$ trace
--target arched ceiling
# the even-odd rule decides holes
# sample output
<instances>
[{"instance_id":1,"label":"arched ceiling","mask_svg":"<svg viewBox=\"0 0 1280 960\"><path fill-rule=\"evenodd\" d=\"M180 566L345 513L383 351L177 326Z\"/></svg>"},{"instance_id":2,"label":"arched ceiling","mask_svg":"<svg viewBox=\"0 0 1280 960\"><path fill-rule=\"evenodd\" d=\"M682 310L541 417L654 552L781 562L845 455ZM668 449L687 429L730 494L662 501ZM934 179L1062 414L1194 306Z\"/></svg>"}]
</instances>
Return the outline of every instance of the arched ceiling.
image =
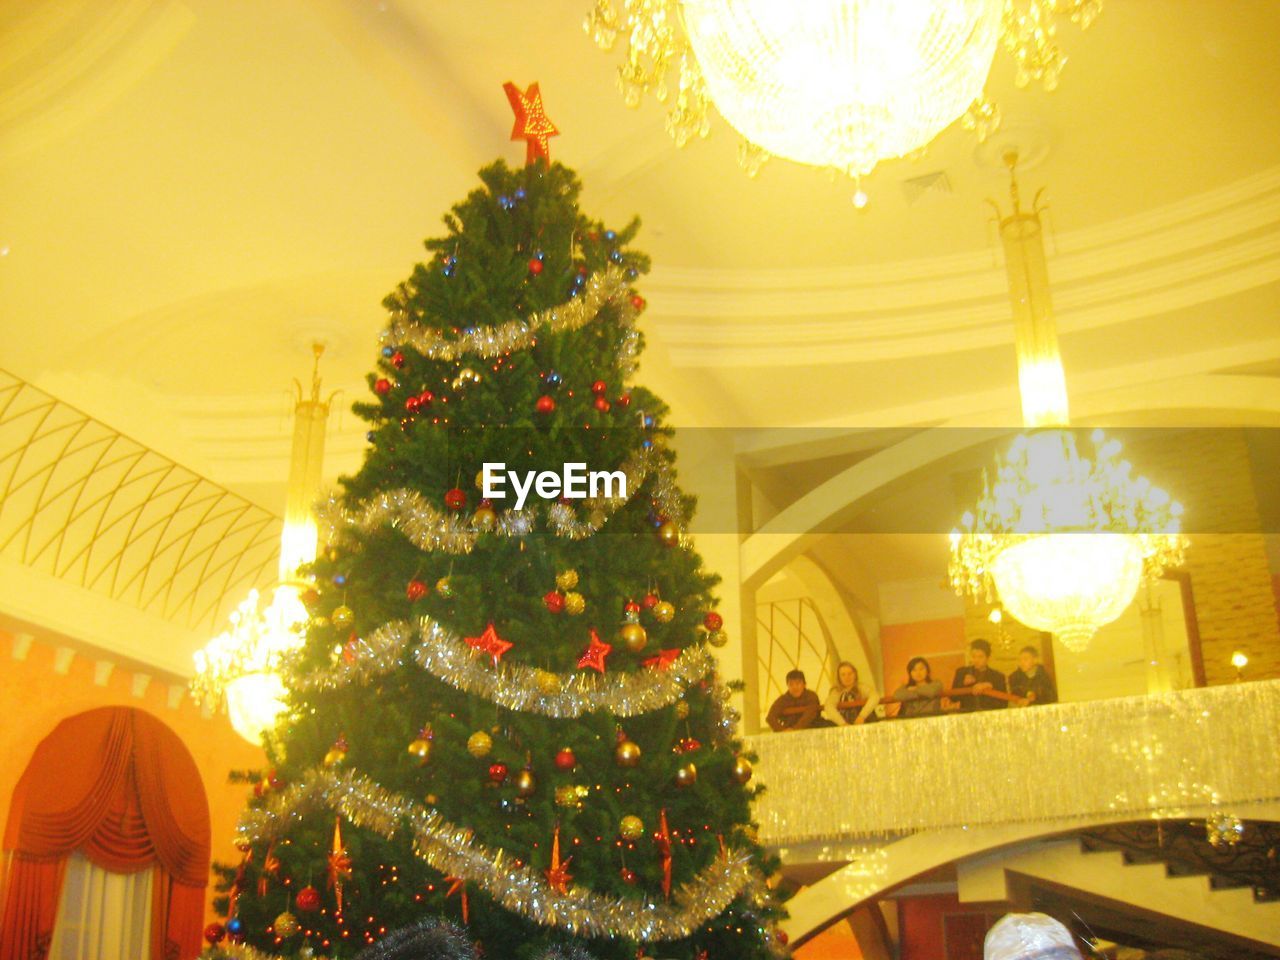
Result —
<instances>
[{"instance_id":1,"label":"arched ceiling","mask_svg":"<svg viewBox=\"0 0 1280 960\"><path fill-rule=\"evenodd\" d=\"M444 211L475 184L475 170L495 157L519 160L501 81L538 82L560 131L552 154L581 172L589 211L617 223L642 215L641 246L654 256L643 378L673 403L676 426L908 425L1016 408L1012 334L986 197L1004 195L1004 180L963 130L948 130L919 162L886 164L866 182L871 207L855 211L849 182L775 160L753 181L736 169L736 136L717 119L710 139L677 152L665 135L658 105L627 111L612 81L615 60L597 51L580 26L590 0L443 4L426 0L277 0L265 5L206 0L28 0L0 12L0 317L4 366L216 480L278 510L288 450L290 380L308 375L310 338L326 339L325 382L355 399L374 356L383 295L407 274ZM1280 367L1280 5L1270 0L1110 0L1093 28L1062 32L1070 62L1057 93L1015 92L1002 65L991 82L1011 129L1048 150L1024 182L1048 188L1056 247L1049 260L1072 393L1235 371L1274 378ZM364 427L347 413L330 441L329 474L353 467ZM949 189L915 195L906 181L942 173Z\"/></svg>"}]
</instances>

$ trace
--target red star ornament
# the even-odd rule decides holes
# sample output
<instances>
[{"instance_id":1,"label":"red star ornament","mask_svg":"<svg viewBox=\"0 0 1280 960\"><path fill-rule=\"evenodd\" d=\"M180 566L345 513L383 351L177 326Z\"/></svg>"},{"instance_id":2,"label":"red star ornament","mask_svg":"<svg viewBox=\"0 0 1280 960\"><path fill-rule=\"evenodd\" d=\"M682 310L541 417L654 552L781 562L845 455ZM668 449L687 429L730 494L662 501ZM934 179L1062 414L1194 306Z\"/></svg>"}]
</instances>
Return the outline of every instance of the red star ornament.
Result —
<instances>
[{"instance_id":1,"label":"red star ornament","mask_svg":"<svg viewBox=\"0 0 1280 960\"><path fill-rule=\"evenodd\" d=\"M675 661L680 656L681 650L677 649L664 649L659 651L658 655L644 660L642 664L644 667L657 670L668 670Z\"/></svg>"},{"instance_id":2,"label":"red star ornament","mask_svg":"<svg viewBox=\"0 0 1280 960\"><path fill-rule=\"evenodd\" d=\"M548 144L549 137L558 135L559 131L545 113L538 82L534 82L523 92L513 83L509 81L503 86L516 118L511 136L512 140L525 139L527 144L526 165L533 164L538 157L550 163Z\"/></svg>"},{"instance_id":3,"label":"red star ornament","mask_svg":"<svg viewBox=\"0 0 1280 960\"><path fill-rule=\"evenodd\" d=\"M465 925L469 924L469 901L464 879L454 876L445 876L444 882L451 884L446 894L446 899L453 896L456 893L460 893L461 911L463 923Z\"/></svg>"},{"instance_id":4,"label":"red star ornament","mask_svg":"<svg viewBox=\"0 0 1280 960\"><path fill-rule=\"evenodd\" d=\"M595 629L591 628L589 632L590 642L586 650L579 659L577 664L580 669L592 668L603 674L606 670L606 658L612 650L612 645L601 641Z\"/></svg>"},{"instance_id":5,"label":"red star ornament","mask_svg":"<svg viewBox=\"0 0 1280 960\"><path fill-rule=\"evenodd\" d=\"M545 875L552 890L561 895L568 895L568 885L572 878L568 870L568 865L573 858L571 857L561 862L560 853L559 825L557 824L554 833L550 868L544 871Z\"/></svg>"},{"instance_id":6,"label":"red star ornament","mask_svg":"<svg viewBox=\"0 0 1280 960\"><path fill-rule=\"evenodd\" d=\"M665 899L670 899L672 880L672 850L671 835L667 820L665 808L660 811L660 829L654 836L660 855L663 874L662 887Z\"/></svg>"},{"instance_id":7,"label":"red star ornament","mask_svg":"<svg viewBox=\"0 0 1280 960\"><path fill-rule=\"evenodd\" d=\"M343 912L343 899L342 880L352 875L352 861L343 843L340 828L341 818L335 818L335 826L331 851L327 858L327 870L329 887L335 890L335 898L338 914Z\"/></svg>"},{"instance_id":8,"label":"red star ornament","mask_svg":"<svg viewBox=\"0 0 1280 960\"><path fill-rule=\"evenodd\" d=\"M491 657L494 666L497 667L502 655L512 648L513 644L500 638L496 631L494 624L490 622L482 633L477 637L467 637L465 642L478 652L488 653Z\"/></svg>"}]
</instances>

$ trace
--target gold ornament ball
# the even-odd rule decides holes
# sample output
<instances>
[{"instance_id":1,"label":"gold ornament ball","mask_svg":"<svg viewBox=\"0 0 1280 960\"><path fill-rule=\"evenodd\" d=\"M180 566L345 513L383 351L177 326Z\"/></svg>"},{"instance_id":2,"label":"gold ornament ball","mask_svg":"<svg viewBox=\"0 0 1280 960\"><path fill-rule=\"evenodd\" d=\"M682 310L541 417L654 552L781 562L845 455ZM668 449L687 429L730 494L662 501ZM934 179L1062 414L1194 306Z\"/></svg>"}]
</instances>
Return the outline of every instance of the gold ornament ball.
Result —
<instances>
[{"instance_id":1,"label":"gold ornament ball","mask_svg":"<svg viewBox=\"0 0 1280 960\"><path fill-rule=\"evenodd\" d=\"M350 627L354 621L354 613L350 608L345 605L341 605L333 610L330 619L334 626L339 629L346 629Z\"/></svg>"},{"instance_id":2,"label":"gold ornament ball","mask_svg":"<svg viewBox=\"0 0 1280 960\"><path fill-rule=\"evenodd\" d=\"M733 779L739 784L744 785L752 778L753 770L751 763L744 757L736 757L732 770Z\"/></svg>"},{"instance_id":3,"label":"gold ornament ball","mask_svg":"<svg viewBox=\"0 0 1280 960\"><path fill-rule=\"evenodd\" d=\"M652 609L653 616L660 623L668 623L674 618L675 612L674 605L666 601L659 601Z\"/></svg>"},{"instance_id":4,"label":"gold ornament ball","mask_svg":"<svg viewBox=\"0 0 1280 960\"><path fill-rule=\"evenodd\" d=\"M675 708L676 717L681 720L686 719L689 715L690 710L689 705L686 701L682 700L676 703Z\"/></svg>"},{"instance_id":5,"label":"gold ornament ball","mask_svg":"<svg viewBox=\"0 0 1280 960\"><path fill-rule=\"evenodd\" d=\"M523 797L529 797L535 792L537 784L534 776L531 771L527 769L523 769L517 773L514 779L514 785L518 796Z\"/></svg>"},{"instance_id":6,"label":"gold ornament ball","mask_svg":"<svg viewBox=\"0 0 1280 960\"><path fill-rule=\"evenodd\" d=\"M619 637L630 652L638 653L644 649L647 644L647 633L642 625L635 623L626 623L620 628Z\"/></svg>"},{"instance_id":7,"label":"gold ornament ball","mask_svg":"<svg viewBox=\"0 0 1280 960\"><path fill-rule=\"evenodd\" d=\"M335 766L341 764L345 759L346 751L334 746L325 755L323 759L324 766L329 767Z\"/></svg>"},{"instance_id":8,"label":"gold ornament ball","mask_svg":"<svg viewBox=\"0 0 1280 960\"><path fill-rule=\"evenodd\" d=\"M590 793L587 787L580 785L568 785L555 788L555 802L557 806L568 808L579 808L583 807L582 800Z\"/></svg>"},{"instance_id":9,"label":"gold ornament ball","mask_svg":"<svg viewBox=\"0 0 1280 960\"><path fill-rule=\"evenodd\" d=\"M673 522L667 521L660 525L657 530L658 539L664 547L672 547L679 543L679 530Z\"/></svg>"},{"instance_id":10,"label":"gold ornament ball","mask_svg":"<svg viewBox=\"0 0 1280 960\"><path fill-rule=\"evenodd\" d=\"M645 828L642 820L638 817L634 815L627 815L621 819L619 827L619 832L624 839L631 840L639 839L644 833Z\"/></svg>"},{"instance_id":11,"label":"gold ornament ball","mask_svg":"<svg viewBox=\"0 0 1280 960\"><path fill-rule=\"evenodd\" d=\"M569 591L574 589L579 583L579 577L576 570L570 569L557 574L556 579L557 587L562 591Z\"/></svg>"},{"instance_id":12,"label":"gold ornament ball","mask_svg":"<svg viewBox=\"0 0 1280 960\"><path fill-rule=\"evenodd\" d=\"M472 383L480 383L481 377L469 368L463 368L453 380L452 385L454 390L460 390Z\"/></svg>"},{"instance_id":13,"label":"gold ornament ball","mask_svg":"<svg viewBox=\"0 0 1280 960\"><path fill-rule=\"evenodd\" d=\"M285 911L276 917L273 926L275 934L280 937L287 939L297 934L300 930L300 924L296 916L289 912Z\"/></svg>"},{"instance_id":14,"label":"gold ornament ball","mask_svg":"<svg viewBox=\"0 0 1280 960\"><path fill-rule=\"evenodd\" d=\"M585 601L582 595L576 592L570 592L565 594L564 603L564 608L567 613L574 616L582 614L585 609Z\"/></svg>"},{"instance_id":15,"label":"gold ornament ball","mask_svg":"<svg viewBox=\"0 0 1280 960\"><path fill-rule=\"evenodd\" d=\"M622 740L615 749L615 761L620 767L633 768L639 765L641 758L641 748L631 740Z\"/></svg>"},{"instance_id":16,"label":"gold ornament ball","mask_svg":"<svg viewBox=\"0 0 1280 960\"><path fill-rule=\"evenodd\" d=\"M435 586L435 590L440 597L447 599L453 597L453 590L449 577L443 577L438 580Z\"/></svg>"},{"instance_id":17,"label":"gold ornament ball","mask_svg":"<svg viewBox=\"0 0 1280 960\"><path fill-rule=\"evenodd\" d=\"M431 742L424 738L419 737L411 742L408 746L407 751L409 755L416 758L420 765L425 765L429 760L431 749Z\"/></svg>"},{"instance_id":18,"label":"gold ornament ball","mask_svg":"<svg viewBox=\"0 0 1280 960\"><path fill-rule=\"evenodd\" d=\"M697 779L697 772L696 767L692 762L678 768L675 775L675 782L678 787L682 788L686 788L695 784Z\"/></svg>"},{"instance_id":19,"label":"gold ornament ball","mask_svg":"<svg viewBox=\"0 0 1280 960\"><path fill-rule=\"evenodd\" d=\"M480 758L486 757L492 750L493 742L491 736L487 733L483 731L477 731L469 737L467 744L467 750L473 757Z\"/></svg>"},{"instance_id":20,"label":"gold ornament ball","mask_svg":"<svg viewBox=\"0 0 1280 960\"><path fill-rule=\"evenodd\" d=\"M706 639L711 646L719 648L725 646L729 640L726 632L722 630L717 630L709 632Z\"/></svg>"},{"instance_id":21,"label":"gold ornament ball","mask_svg":"<svg viewBox=\"0 0 1280 960\"><path fill-rule=\"evenodd\" d=\"M543 696L550 697L560 694L560 682L558 677L554 673L540 669L535 672L535 684L538 690Z\"/></svg>"},{"instance_id":22,"label":"gold ornament ball","mask_svg":"<svg viewBox=\"0 0 1280 960\"><path fill-rule=\"evenodd\" d=\"M495 511L489 507L480 507L474 512L473 521L476 527L481 530L487 532L493 530L496 524L497 517Z\"/></svg>"},{"instance_id":23,"label":"gold ornament ball","mask_svg":"<svg viewBox=\"0 0 1280 960\"><path fill-rule=\"evenodd\" d=\"M475 475L475 486L479 489L483 489L484 485L484 471L482 470Z\"/></svg>"}]
</instances>

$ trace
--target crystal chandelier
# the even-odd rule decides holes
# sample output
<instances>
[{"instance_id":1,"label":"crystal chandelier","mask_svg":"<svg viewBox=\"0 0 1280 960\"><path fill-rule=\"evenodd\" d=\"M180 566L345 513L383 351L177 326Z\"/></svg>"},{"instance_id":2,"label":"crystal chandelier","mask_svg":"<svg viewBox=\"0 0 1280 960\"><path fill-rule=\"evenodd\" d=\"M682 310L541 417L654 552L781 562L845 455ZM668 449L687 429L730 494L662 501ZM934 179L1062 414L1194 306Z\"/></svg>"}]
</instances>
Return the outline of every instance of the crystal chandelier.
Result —
<instances>
[{"instance_id":1,"label":"crystal chandelier","mask_svg":"<svg viewBox=\"0 0 1280 960\"><path fill-rule=\"evenodd\" d=\"M1070 431L1065 381L1050 300L1038 204L1022 210L1015 175L1016 155L1010 155L1012 212L999 220L1014 316L1023 422L1030 432L1017 436L1006 456L997 459L994 479L984 472L983 490L975 509L964 514L960 529L951 533L950 579L956 592L986 603L997 598L1009 613L1027 626L1051 633L1070 650L1083 651L1098 628L1116 619L1131 602L1143 577L1153 578L1182 563L1187 540L1180 534L1182 507L1145 478L1133 476L1130 462L1119 459L1121 444L1095 429L1088 454L1078 449L1076 435Z\"/></svg>"},{"instance_id":2,"label":"crystal chandelier","mask_svg":"<svg viewBox=\"0 0 1280 960\"><path fill-rule=\"evenodd\" d=\"M1051 91L1066 61L1056 41L1057 20L1064 15L1084 28L1099 14L1103 0L816 0L791 4L777 0L597 0L583 25L599 47L610 52L621 37L627 44L618 79L627 105L635 107L649 91L668 107L667 130L679 146L708 134L710 104L745 138L738 158L752 176L770 155L839 170L859 178L881 161L918 152L959 117L982 138L999 126L999 112L982 92L999 46L1014 59L1018 87L1039 79Z\"/></svg>"},{"instance_id":3,"label":"crystal chandelier","mask_svg":"<svg viewBox=\"0 0 1280 960\"><path fill-rule=\"evenodd\" d=\"M260 745L263 734L273 729L284 707L285 688L277 671L283 657L303 644L302 626L309 617L299 595L307 585L298 578L298 568L315 560L318 532L311 510L320 489L324 439L330 400L321 401L318 365L324 346L316 344L310 397L297 385L292 453L279 565L279 582L272 588L270 604L260 609L260 593L253 589L230 616L230 626L194 654L196 673L190 687L197 702L214 710L224 705L234 729L248 741Z\"/></svg>"}]
</instances>

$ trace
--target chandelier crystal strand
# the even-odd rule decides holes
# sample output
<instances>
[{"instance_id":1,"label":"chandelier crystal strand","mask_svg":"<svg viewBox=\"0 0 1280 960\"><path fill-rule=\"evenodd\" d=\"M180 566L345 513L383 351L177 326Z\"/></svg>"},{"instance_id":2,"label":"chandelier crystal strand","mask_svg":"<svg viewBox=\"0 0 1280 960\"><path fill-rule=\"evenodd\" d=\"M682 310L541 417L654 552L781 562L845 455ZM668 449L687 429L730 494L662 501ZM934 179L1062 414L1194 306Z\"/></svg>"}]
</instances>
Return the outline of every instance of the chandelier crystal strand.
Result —
<instances>
[{"instance_id":1,"label":"chandelier crystal strand","mask_svg":"<svg viewBox=\"0 0 1280 960\"><path fill-rule=\"evenodd\" d=\"M324 347L317 343L310 395L295 381L297 392L291 460L277 582L272 589L271 600L266 609L259 608L260 594L253 589L231 616L229 628L193 654L196 674L190 685L194 700L213 711L224 706L234 729L248 741L260 745L263 734L271 730L285 707L285 689L278 672L286 655L304 644L302 628L309 616L300 598L299 568L315 560L319 530L311 511L320 491L326 425L331 398L321 401L318 366Z\"/></svg>"},{"instance_id":2,"label":"chandelier crystal strand","mask_svg":"<svg viewBox=\"0 0 1280 960\"><path fill-rule=\"evenodd\" d=\"M598 47L609 53L625 37L626 46L619 69L619 85L627 106L637 107L647 92L668 104L673 81L678 93L668 108L667 130L678 146L708 134L710 104L748 141L739 152L740 165L752 176L770 154L863 176L885 159L914 155L957 119L983 139L998 126L1000 113L982 93L995 55L1002 48L1013 58L1020 87L1036 80L1053 90L1067 60L1057 44L1056 20L1065 17L1086 29L1101 10L1102 0L939 0L897 4L876 0L843 0L790 4L769 0L596 0L583 25Z\"/></svg>"}]
</instances>

